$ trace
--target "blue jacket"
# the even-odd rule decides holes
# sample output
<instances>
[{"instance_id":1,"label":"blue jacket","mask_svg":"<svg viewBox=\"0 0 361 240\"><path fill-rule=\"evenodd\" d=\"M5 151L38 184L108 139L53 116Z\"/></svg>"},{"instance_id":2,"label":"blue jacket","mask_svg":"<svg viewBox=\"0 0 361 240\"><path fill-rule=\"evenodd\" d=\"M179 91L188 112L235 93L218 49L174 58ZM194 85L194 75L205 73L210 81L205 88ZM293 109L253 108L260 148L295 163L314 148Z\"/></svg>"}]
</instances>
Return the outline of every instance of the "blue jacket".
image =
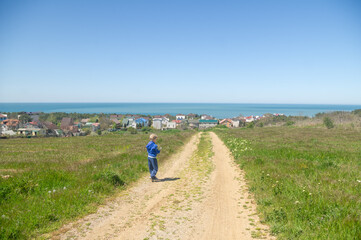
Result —
<instances>
[{"instance_id":1,"label":"blue jacket","mask_svg":"<svg viewBox=\"0 0 361 240\"><path fill-rule=\"evenodd\" d=\"M158 154L160 153L160 149L159 151L158 148L156 144L152 141L150 141L146 146L148 154L148 156L155 158L157 155Z\"/></svg>"}]
</instances>

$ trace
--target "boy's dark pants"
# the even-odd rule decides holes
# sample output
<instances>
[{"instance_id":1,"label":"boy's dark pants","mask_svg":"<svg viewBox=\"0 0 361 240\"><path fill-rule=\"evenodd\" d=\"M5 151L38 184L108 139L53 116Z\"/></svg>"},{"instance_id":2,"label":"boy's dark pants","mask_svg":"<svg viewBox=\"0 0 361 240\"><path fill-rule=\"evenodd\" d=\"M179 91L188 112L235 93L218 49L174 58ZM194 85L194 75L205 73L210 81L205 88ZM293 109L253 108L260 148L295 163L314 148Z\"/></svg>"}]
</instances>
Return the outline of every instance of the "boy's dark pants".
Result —
<instances>
[{"instance_id":1,"label":"boy's dark pants","mask_svg":"<svg viewBox=\"0 0 361 240\"><path fill-rule=\"evenodd\" d=\"M158 169L158 165L157 160L156 158L152 158L148 157L148 163L150 174L152 178L156 176Z\"/></svg>"}]
</instances>

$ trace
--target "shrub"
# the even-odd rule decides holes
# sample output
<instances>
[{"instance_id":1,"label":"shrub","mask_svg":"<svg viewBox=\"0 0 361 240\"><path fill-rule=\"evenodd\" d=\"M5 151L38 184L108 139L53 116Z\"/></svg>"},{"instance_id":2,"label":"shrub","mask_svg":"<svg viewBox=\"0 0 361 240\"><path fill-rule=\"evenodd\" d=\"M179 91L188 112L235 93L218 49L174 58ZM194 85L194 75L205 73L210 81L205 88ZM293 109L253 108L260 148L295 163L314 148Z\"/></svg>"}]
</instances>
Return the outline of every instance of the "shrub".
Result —
<instances>
[{"instance_id":1,"label":"shrub","mask_svg":"<svg viewBox=\"0 0 361 240\"><path fill-rule=\"evenodd\" d=\"M129 130L128 131L132 134L137 134L137 130L135 128L131 127L127 129Z\"/></svg>"},{"instance_id":2,"label":"shrub","mask_svg":"<svg viewBox=\"0 0 361 240\"><path fill-rule=\"evenodd\" d=\"M247 126L247 128L254 128L255 124L254 122L250 122Z\"/></svg>"},{"instance_id":3,"label":"shrub","mask_svg":"<svg viewBox=\"0 0 361 240\"><path fill-rule=\"evenodd\" d=\"M291 126L295 124L295 122L290 120L289 120L286 122L286 126Z\"/></svg>"},{"instance_id":4,"label":"shrub","mask_svg":"<svg viewBox=\"0 0 361 240\"><path fill-rule=\"evenodd\" d=\"M329 129L333 128L334 127L334 123L332 121L329 117L325 117L323 121L324 125Z\"/></svg>"}]
</instances>

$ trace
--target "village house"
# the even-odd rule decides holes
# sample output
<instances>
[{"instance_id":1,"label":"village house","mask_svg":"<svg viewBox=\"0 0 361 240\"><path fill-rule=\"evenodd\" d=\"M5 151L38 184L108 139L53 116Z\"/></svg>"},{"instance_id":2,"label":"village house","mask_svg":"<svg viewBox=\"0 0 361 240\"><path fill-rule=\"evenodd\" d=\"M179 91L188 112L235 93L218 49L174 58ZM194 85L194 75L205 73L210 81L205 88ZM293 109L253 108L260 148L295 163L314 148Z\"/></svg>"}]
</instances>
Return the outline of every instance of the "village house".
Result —
<instances>
[{"instance_id":1,"label":"village house","mask_svg":"<svg viewBox=\"0 0 361 240\"><path fill-rule=\"evenodd\" d=\"M137 126L138 125L143 127L145 126L149 126L149 118L145 117L142 117L138 118L135 120Z\"/></svg>"},{"instance_id":2,"label":"village house","mask_svg":"<svg viewBox=\"0 0 361 240\"><path fill-rule=\"evenodd\" d=\"M43 129L35 127L30 127L26 128L20 128L17 130L17 134L22 135L24 135L29 136L27 135L36 136L45 135L46 133L45 129Z\"/></svg>"},{"instance_id":3,"label":"village house","mask_svg":"<svg viewBox=\"0 0 361 240\"><path fill-rule=\"evenodd\" d=\"M218 125L218 120L212 120L214 119L210 120L206 119L202 119L200 120L199 121L199 129L204 129L214 127Z\"/></svg>"},{"instance_id":4,"label":"village house","mask_svg":"<svg viewBox=\"0 0 361 240\"><path fill-rule=\"evenodd\" d=\"M209 115L205 114L204 114L202 115L201 116L201 120L213 120L213 117Z\"/></svg>"},{"instance_id":5,"label":"village house","mask_svg":"<svg viewBox=\"0 0 361 240\"><path fill-rule=\"evenodd\" d=\"M232 120L232 124L234 128L238 128L240 125L240 120L236 118L232 118L234 119L230 119Z\"/></svg>"},{"instance_id":6,"label":"village house","mask_svg":"<svg viewBox=\"0 0 361 240\"><path fill-rule=\"evenodd\" d=\"M5 120L7 120L7 115L5 114L0 114L0 123Z\"/></svg>"},{"instance_id":7,"label":"village house","mask_svg":"<svg viewBox=\"0 0 361 240\"><path fill-rule=\"evenodd\" d=\"M190 120L195 119L197 115L192 113L189 113L187 116L188 119Z\"/></svg>"},{"instance_id":8,"label":"village house","mask_svg":"<svg viewBox=\"0 0 361 240\"><path fill-rule=\"evenodd\" d=\"M173 120L172 122L176 123L176 127L178 127L182 124L182 120Z\"/></svg>"},{"instance_id":9,"label":"village house","mask_svg":"<svg viewBox=\"0 0 361 240\"><path fill-rule=\"evenodd\" d=\"M176 120L183 120L187 117L183 114L177 114L176 116Z\"/></svg>"},{"instance_id":10,"label":"village house","mask_svg":"<svg viewBox=\"0 0 361 240\"><path fill-rule=\"evenodd\" d=\"M152 127L155 129L161 130L162 128L162 120L158 118L154 119L153 120Z\"/></svg>"},{"instance_id":11,"label":"village house","mask_svg":"<svg viewBox=\"0 0 361 240\"><path fill-rule=\"evenodd\" d=\"M20 121L17 119L5 119L7 120L3 120L2 123L6 125L9 131L10 130L17 130L17 128L19 128Z\"/></svg>"},{"instance_id":12,"label":"village house","mask_svg":"<svg viewBox=\"0 0 361 240\"><path fill-rule=\"evenodd\" d=\"M116 118L110 118L111 121L116 124L120 124L120 121Z\"/></svg>"},{"instance_id":13,"label":"village house","mask_svg":"<svg viewBox=\"0 0 361 240\"><path fill-rule=\"evenodd\" d=\"M82 126L83 125L84 125L90 121L90 119L88 118L86 119L81 119Z\"/></svg>"},{"instance_id":14,"label":"village house","mask_svg":"<svg viewBox=\"0 0 361 240\"><path fill-rule=\"evenodd\" d=\"M190 119L192 120L188 120L189 127L193 129L200 127L199 126L199 120L198 120Z\"/></svg>"},{"instance_id":15,"label":"village house","mask_svg":"<svg viewBox=\"0 0 361 240\"><path fill-rule=\"evenodd\" d=\"M94 132L100 129L100 123L91 123L92 131Z\"/></svg>"},{"instance_id":16,"label":"village house","mask_svg":"<svg viewBox=\"0 0 361 240\"><path fill-rule=\"evenodd\" d=\"M131 127L136 129L137 125L136 126L136 122L134 118L129 118L128 121L128 127L127 125L128 128Z\"/></svg>"},{"instance_id":17,"label":"village house","mask_svg":"<svg viewBox=\"0 0 361 240\"><path fill-rule=\"evenodd\" d=\"M42 125L45 131L45 134L50 136L52 135L56 135L56 134L55 130L59 128L53 123L48 121L44 121L46 122L42 122Z\"/></svg>"},{"instance_id":18,"label":"village house","mask_svg":"<svg viewBox=\"0 0 361 240\"><path fill-rule=\"evenodd\" d=\"M229 128L233 127L232 120L227 118L222 120L218 123L221 125L223 125Z\"/></svg>"},{"instance_id":19,"label":"village house","mask_svg":"<svg viewBox=\"0 0 361 240\"><path fill-rule=\"evenodd\" d=\"M76 134L78 131L78 126L74 125L73 119L71 118L63 118L61 122L61 126L60 127L63 132L67 134L72 135Z\"/></svg>"},{"instance_id":20,"label":"village house","mask_svg":"<svg viewBox=\"0 0 361 240\"><path fill-rule=\"evenodd\" d=\"M172 121L167 123L167 129L175 129L177 126L176 122L175 121L175 120Z\"/></svg>"},{"instance_id":21,"label":"village house","mask_svg":"<svg viewBox=\"0 0 361 240\"><path fill-rule=\"evenodd\" d=\"M246 121L247 123L255 121L255 119L253 115L243 118L245 119L245 123Z\"/></svg>"}]
</instances>

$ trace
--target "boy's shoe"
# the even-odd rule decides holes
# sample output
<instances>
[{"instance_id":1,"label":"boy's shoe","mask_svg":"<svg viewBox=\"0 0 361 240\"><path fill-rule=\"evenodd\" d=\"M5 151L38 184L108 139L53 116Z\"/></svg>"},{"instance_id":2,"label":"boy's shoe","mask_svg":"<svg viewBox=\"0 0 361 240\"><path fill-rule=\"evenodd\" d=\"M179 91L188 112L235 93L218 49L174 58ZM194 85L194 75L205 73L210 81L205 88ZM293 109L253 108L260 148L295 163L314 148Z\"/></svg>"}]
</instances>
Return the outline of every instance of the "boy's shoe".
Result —
<instances>
[{"instance_id":1,"label":"boy's shoe","mask_svg":"<svg viewBox=\"0 0 361 240\"><path fill-rule=\"evenodd\" d=\"M157 182L159 179L158 178L154 176L155 177L150 178L152 179L152 182Z\"/></svg>"}]
</instances>

